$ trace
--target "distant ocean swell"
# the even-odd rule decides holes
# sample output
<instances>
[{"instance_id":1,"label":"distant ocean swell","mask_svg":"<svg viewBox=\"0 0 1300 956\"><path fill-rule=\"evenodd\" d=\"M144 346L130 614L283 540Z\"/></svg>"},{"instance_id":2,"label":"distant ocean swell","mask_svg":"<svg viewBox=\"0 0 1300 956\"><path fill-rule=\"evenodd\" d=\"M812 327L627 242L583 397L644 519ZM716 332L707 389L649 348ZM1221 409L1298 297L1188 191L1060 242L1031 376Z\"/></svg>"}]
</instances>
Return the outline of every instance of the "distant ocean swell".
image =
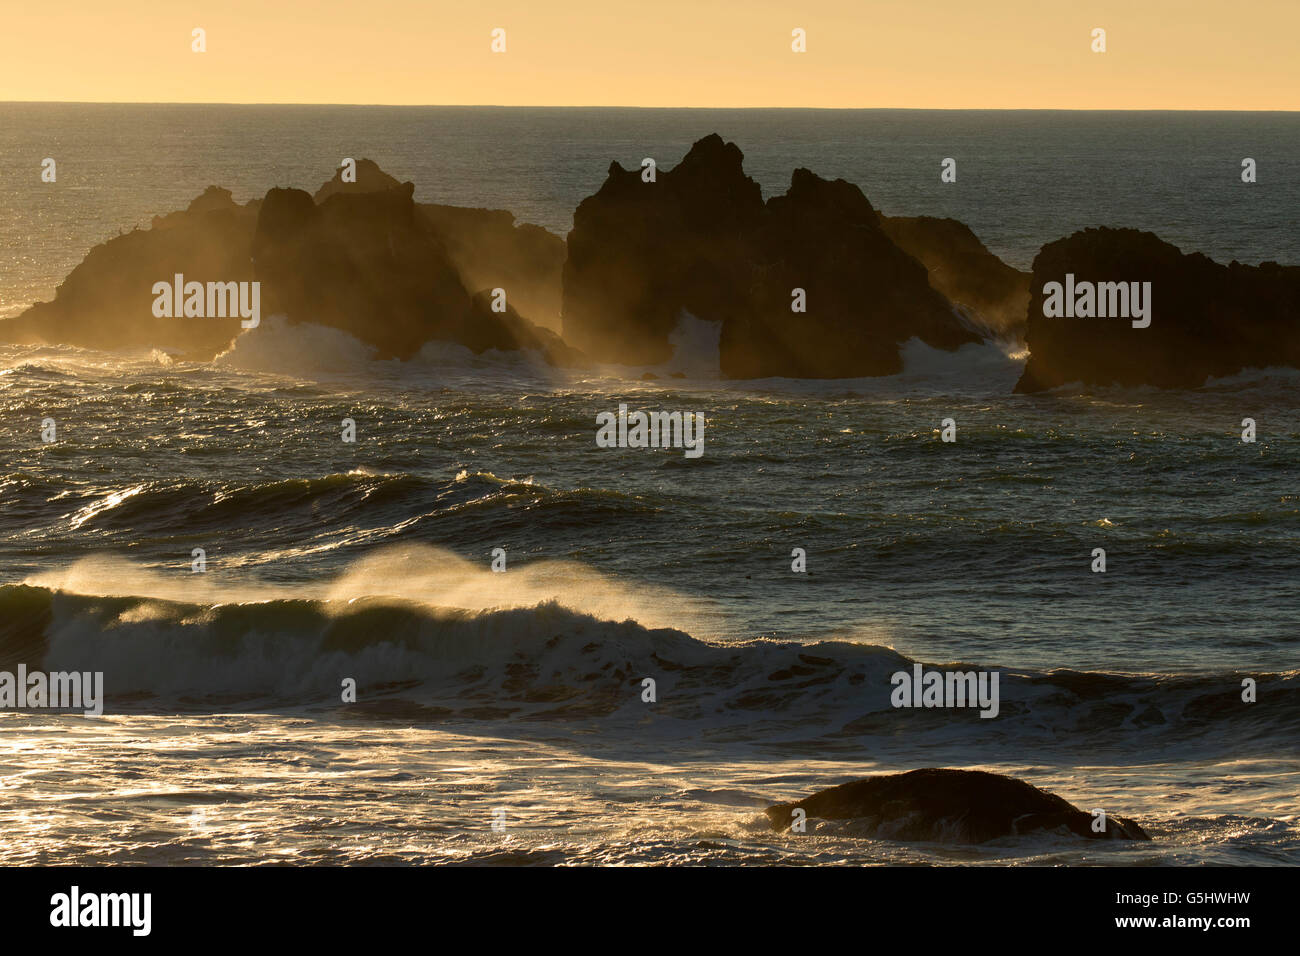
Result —
<instances>
[{"instance_id":1,"label":"distant ocean swell","mask_svg":"<svg viewBox=\"0 0 1300 956\"><path fill-rule=\"evenodd\" d=\"M127 484L109 491L24 473L0 476L0 492L12 507L14 520L42 532L74 532L100 539L107 537L171 536L179 528L195 539L217 532L237 531L254 534L262 523L278 543L292 535L317 537L327 529L370 542L416 536L438 522L472 523L479 511L507 517L515 509L521 522L564 525L617 518L631 520L653 514L657 507L641 497L601 488L554 489L526 480L504 479L488 472L462 471L443 481L407 474L370 474L360 470L311 478L295 478L246 483L192 478L161 479Z\"/></svg>"},{"instance_id":2,"label":"distant ocean swell","mask_svg":"<svg viewBox=\"0 0 1300 956\"><path fill-rule=\"evenodd\" d=\"M180 564L189 562L189 546L222 541L248 552L244 564L273 559L288 544L319 552L449 536L484 540L515 535L539 540L553 532L576 532L593 524L639 534L674 521L675 502L662 491L629 492L595 486L551 487L528 478L511 478L465 469L445 478L400 473L376 475L361 469L319 476L244 482L199 478L136 480L109 487L19 471L0 476L0 494L5 499L7 534L49 544L57 558L93 553L110 543L126 548L145 540L151 552L171 550ZM1259 581L1281 579L1295 570L1288 553L1261 553L1261 540L1285 541L1300 523L1300 508L1295 500L1274 500L1265 506L1216 514L1173 533L1159 525L1179 517L1140 514L1082 522L1067 515L929 512L901 514L886 507L865 515L850 502L828 502L822 512L773 511L756 516L722 502L710 503L710 518L751 539L779 526L832 550L846 539L870 546L880 573L905 576L935 563L962 565L965 574L995 580L1017 570L1060 571L1095 544L1100 533L1125 547L1126 574L1159 578L1176 558L1183 570L1247 570ZM1021 454L1017 447L1030 438L971 428L964 434L966 443L985 443L984 455ZM915 459L934 454L932 447L906 436L886 436L881 443L887 454ZM1052 481L1050 474L1018 473L1010 467L987 482L1034 487ZM787 455L755 452L747 460L773 466L787 463ZM1067 468L1074 460L1068 435L1042 440L1060 447ZM839 471L808 474L808 482L842 481ZM859 563L845 556L836 571L852 577ZM1175 472L1185 464L1153 462L1155 473Z\"/></svg>"}]
</instances>

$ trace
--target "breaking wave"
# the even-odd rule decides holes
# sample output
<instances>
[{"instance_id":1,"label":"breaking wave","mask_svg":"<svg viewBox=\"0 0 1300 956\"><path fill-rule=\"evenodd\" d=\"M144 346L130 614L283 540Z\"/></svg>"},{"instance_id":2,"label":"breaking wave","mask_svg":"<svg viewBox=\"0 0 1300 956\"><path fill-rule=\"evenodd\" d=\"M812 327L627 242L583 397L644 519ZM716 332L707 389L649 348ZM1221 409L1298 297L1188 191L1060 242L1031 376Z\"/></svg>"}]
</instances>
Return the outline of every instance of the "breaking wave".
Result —
<instances>
[{"instance_id":1,"label":"breaking wave","mask_svg":"<svg viewBox=\"0 0 1300 956\"><path fill-rule=\"evenodd\" d=\"M104 672L108 713L127 711L303 709L419 721L598 722L602 733L709 739L765 745L815 740L820 752L878 750L904 739L911 746L969 741L992 746L1070 747L1100 754L1139 743L1168 750L1229 740L1237 760L1243 745L1265 753L1300 734L1300 671L1258 675L1261 703L1241 703L1241 674L1167 675L1001 670L1000 715L983 720L976 709L896 709L890 703L892 673L912 670L912 660L886 646L852 641L707 641L663 622L691 615L667 593L644 593L576 566L521 573L504 592L496 574L464 566L400 575L401 554L355 569L320 593L301 594L274 587L181 600L187 585L164 585L161 577L125 566L69 569L63 584L118 583L95 594L32 583L0 587L0 660L4 666ZM357 702L343 704L340 689L347 678L356 682ZM971 670L990 665L929 663L926 668ZM654 680L654 703L645 700L647 678ZM619 619L613 607L632 606L634 613Z\"/></svg>"}]
</instances>

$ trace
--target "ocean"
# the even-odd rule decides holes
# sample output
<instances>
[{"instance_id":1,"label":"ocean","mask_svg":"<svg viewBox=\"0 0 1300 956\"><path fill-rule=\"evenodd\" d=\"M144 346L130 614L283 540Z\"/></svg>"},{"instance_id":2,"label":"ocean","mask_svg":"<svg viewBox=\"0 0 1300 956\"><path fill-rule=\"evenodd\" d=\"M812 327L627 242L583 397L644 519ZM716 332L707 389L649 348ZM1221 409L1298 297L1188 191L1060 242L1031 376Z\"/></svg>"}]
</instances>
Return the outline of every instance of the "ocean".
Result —
<instances>
[{"instance_id":1,"label":"ocean","mask_svg":"<svg viewBox=\"0 0 1300 956\"><path fill-rule=\"evenodd\" d=\"M682 863L1295 864L1300 843L1300 665L1298 655L1300 372L1260 368L1188 391L1071 387L1013 396L1026 353L1009 341L940 352L913 340L900 376L830 381L720 379L716 335L685 320L668 364L557 370L524 356L431 345L409 363L375 361L347 334L272 318L209 365L148 351L97 352L62 346L0 346L0 666L104 672L105 715L0 712L3 863ZM783 191L795 167L855 181L883 213L958 217L1006 262L1026 270L1041 244L1091 225L1134 226L1221 261L1300 263L1300 118L1296 114L298 107L0 104L0 318L46 298L93 245L185 205L211 183L247 202L275 184L316 189L344 156L372 158L429 202L501 208L564 235L578 201L598 189L609 162L672 164L709 131L739 144L766 197ZM1144 825L1150 844L1037 834L974 846L886 841L844 822L810 821L807 834L772 831L762 809L856 777L930 766L992 769ZM1001 712L893 708L890 676L914 666L998 671ZM702 412L706 450L597 448L596 416L620 407ZM1241 158L1257 159L1259 183L1240 183ZM39 182L43 157L57 158L58 184ZM957 184L939 183L942 158L957 158ZM1245 417L1258 422L1257 442L1240 441ZM58 441L41 441L43 419L58 422ZM1242 679L1256 680L1258 700L1242 702Z\"/></svg>"}]
</instances>

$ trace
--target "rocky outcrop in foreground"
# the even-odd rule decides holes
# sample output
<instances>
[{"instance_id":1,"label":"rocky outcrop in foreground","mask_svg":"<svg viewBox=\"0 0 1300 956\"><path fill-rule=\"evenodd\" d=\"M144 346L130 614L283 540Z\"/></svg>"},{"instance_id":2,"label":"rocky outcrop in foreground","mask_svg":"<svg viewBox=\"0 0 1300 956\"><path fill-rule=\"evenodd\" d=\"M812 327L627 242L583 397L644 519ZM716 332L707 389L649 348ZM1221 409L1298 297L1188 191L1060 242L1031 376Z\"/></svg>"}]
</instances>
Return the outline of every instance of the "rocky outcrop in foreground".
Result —
<instances>
[{"instance_id":1,"label":"rocky outcrop in foreground","mask_svg":"<svg viewBox=\"0 0 1300 956\"><path fill-rule=\"evenodd\" d=\"M378 358L409 358L430 341L455 342L478 352L488 349L536 349L554 364L580 364L584 359L554 333L531 322L516 310L525 303L556 312L563 241L536 227L515 227L508 212L415 204L412 183L400 184L367 159L357 162L357 182L344 183L338 173L313 196L300 190L272 189L264 199L238 206L227 190L211 187L184 211L154 218L151 229L133 231L96 246L61 284L52 303L38 303L17 318L0 323L0 341L73 345L104 349L155 347L203 362L228 349L242 330L240 316L156 317L154 285L182 274L186 282L216 283L260 282L260 318L281 312L293 323L308 322L342 329L375 348ZM489 291L505 289L505 309L498 312Z\"/></svg>"},{"instance_id":2,"label":"rocky outcrop in foreground","mask_svg":"<svg viewBox=\"0 0 1300 956\"><path fill-rule=\"evenodd\" d=\"M1151 233L1128 229L1092 228L1045 245L1034 260L1026 337L1030 357L1015 391L1036 392L1070 383L1175 388L1198 388L1210 377L1229 376L1251 367L1300 366L1300 269L1269 262L1253 267L1234 262L1224 266L1198 253L1186 254ZM1129 292L1150 285L1149 325L1139 327L1111 306L1122 303L1120 289L1107 289L1107 317L1099 317L1098 283L1126 283ZM1061 284L1063 301L1068 277L1082 311L1095 313L1089 317L1043 314L1048 283ZM1091 288L1093 303L1079 301Z\"/></svg>"},{"instance_id":3,"label":"rocky outcrop in foreground","mask_svg":"<svg viewBox=\"0 0 1300 956\"><path fill-rule=\"evenodd\" d=\"M698 141L675 168L658 171L656 182L644 182L642 172L611 164L603 187L577 207L564 274L564 338L599 360L628 364L656 364L671 358L669 339L683 310L701 319L721 322L720 357L722 374L735 378L775 376L829 378L895 374L903 369L899 346L912 337L948 351L980 339L929 281L926 267L892 240L866 196L852 183L822 179L806 169L795 170L788 192L764 202L758 184L744 173L742 151L715 134ZM806 311L792 310L796 288L806 297Z\"/></svg>"},{"instance_id":4,"label":"rocky outcrop in foreground","mask_svg":"<svg viewBox=\"0 0 1300 956\"><path fill-rule=\"evenodd\" d=\"M1135 821L1107 813L1104 832L1093 832L1093 814L1082 811L1060 797L1013 778L988 772L933 768L872 777L823 790L797 802L774 805L765 811L775 830L790 827L795 809L803 809L809 818L858 820L878 838L906 841L932 841L958 843L979 843L1002 837L1049 830L1069 831L1081 837L1139 840L1151 839Z\"/></svg>"}]
</instances>

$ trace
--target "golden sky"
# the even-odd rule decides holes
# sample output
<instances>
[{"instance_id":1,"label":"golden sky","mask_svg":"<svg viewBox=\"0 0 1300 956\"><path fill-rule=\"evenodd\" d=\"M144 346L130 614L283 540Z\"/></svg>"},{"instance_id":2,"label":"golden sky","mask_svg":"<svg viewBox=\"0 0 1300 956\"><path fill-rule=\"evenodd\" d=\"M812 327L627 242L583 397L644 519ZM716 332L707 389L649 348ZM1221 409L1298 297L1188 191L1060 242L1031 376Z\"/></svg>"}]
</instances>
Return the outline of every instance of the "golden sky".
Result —
<instances>
[{"instance_id":1,"label":"golden sky","mask_svg":"<svg viewBox=\"0 0 1300 956\"><path fill-rule=\"evenodd\" d=\"M0 8L0 100L163 102L821 107L1156 109L1300 109L1300 0L1098 0L560 0L456 0L6 0ZM791 30L807 31L807 53L791 52ZM206 30L207 53L191 52L191 30ZM1106 29L1107 53L1092 53L1091 31ZM507 52L492 54L490 33L505 28Z\"/></svg>"}]
</instances>

